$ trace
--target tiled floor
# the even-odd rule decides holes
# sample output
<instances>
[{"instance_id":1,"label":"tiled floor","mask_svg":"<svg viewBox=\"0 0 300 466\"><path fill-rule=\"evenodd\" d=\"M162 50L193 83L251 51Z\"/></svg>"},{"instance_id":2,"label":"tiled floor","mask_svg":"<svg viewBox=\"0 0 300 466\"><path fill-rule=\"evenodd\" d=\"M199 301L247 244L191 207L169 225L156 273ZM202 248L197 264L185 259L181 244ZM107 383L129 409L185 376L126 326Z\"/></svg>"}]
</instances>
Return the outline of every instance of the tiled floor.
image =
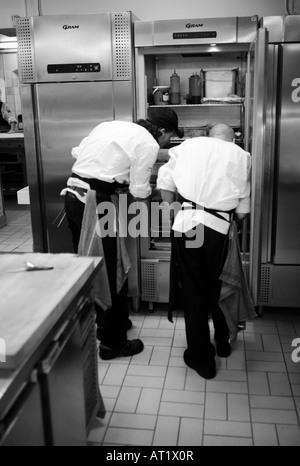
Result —
<instances>
[{"instance_id":1,"label":"tiled floor","mask_svg":"<svg viewBox=\"0 0 300 466\"><path fill-rule=\"evenodd\" d=\"M180 312L172 324L166 319L166 310L163 305L156 305L154 314L149 313L146 304L141 311L131 316L134 326L128 335L130 339L140 337L145 345L144 352L132 358L124 358L106 362L99 360L99 381L107 412L104 420L97 419L89 436L89 445L171 446L248 445L300 446L300 363L292 362L293 340L300 337L300 309L264 309L263 316L248 323L245 331L239 334L238 341L230 358L226 359L217 358L217 376L214 380L206 381L184 365L183 354L186 345L183 316ZM0 230L0 252L32 252L32 245L29 207L19 206L14 202L6 202L5 206L9 224Z\"/></svg>"},{"instance_id":2,"label":"tiled floor","mask_svg":"<svg viewBox=\"0 0 300 466\"><path fill-rule=\"evenodd\" d=\"M33 251L32 235L30 211L30 207L26 205L18 205L16 200L13 198L5 199L4 205L7 218L7 225L1 228L0 229L0 253L3 252L9 253L14 252L24 253Z\"/></svg>"},{"instance_id":3,"label":"tiled floor","mask_svg":"<svg viewBox=\"0 0 300 466\"><path fill-rule=\"evenodd\" d=\"M107 414L104 420L96 420L89 437L90 445L171 446L221 446L225 445L260 446L300 446L300 363L292 362L292 341L300 335L300 310L264 310L263 316L247 323L246 330L239 334L238 341L230 358L226 359L217 358L218 377L207 382L185 365L182 357L186 345L183 316L179 313L174 325L168 322L165 309L161 307L152 314L142 311L131 316L135 327L129 333L129 338L141 337L145 345L145 351L132 358L122 358L107 362L99 361L100 389L105 402Z\"/></svg>"}]
</instances>

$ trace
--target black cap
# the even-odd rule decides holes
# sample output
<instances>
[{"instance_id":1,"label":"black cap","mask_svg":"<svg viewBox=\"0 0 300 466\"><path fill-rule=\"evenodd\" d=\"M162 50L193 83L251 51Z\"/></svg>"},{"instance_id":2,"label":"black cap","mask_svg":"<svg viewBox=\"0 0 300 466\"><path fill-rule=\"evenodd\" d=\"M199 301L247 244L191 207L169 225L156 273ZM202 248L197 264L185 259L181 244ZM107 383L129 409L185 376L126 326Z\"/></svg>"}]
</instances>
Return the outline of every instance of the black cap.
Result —
<instances>
[{"instance_id":1,"label":"black cap","mask_svg":"<svg viewBox=\"0 0 300 466\"><path fill-rule=\"evenodd\" d=\"M183 138L185 133L178 128L178 117L176 113L172 109L168 108L158 107L160 108L149 108L147 120L154 125L160 128L165 128L166 130L170 130L175 132L179 138Z\"/></svg>"}]
</instances>

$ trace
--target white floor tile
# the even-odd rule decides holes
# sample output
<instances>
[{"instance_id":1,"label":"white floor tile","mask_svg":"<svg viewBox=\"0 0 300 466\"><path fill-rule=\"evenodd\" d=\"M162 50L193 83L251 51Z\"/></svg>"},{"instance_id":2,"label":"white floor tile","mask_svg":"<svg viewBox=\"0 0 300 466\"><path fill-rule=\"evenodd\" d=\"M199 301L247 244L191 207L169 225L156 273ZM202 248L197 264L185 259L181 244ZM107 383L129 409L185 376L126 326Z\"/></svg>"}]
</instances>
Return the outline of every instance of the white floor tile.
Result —
<instances>
[{"instance_id":1,"label":"white floor tile","mask_svg":"<svg viewBox=\"0 0 300 466\"><path fill-rule=\"evenodd\" d=\"M248 389L247 382L238 382L232 381L234 382L218 381L214 380L210 380L208 381L207 382L207 391L209 392L224 393L235 393L246 394L248 393Z\"/></svg>"},{"instance_id":2,"label":"white floor tile","mask_svg":"<svg viewBox=\"0 0 300 466\"><path fill-rule=\"evenodd\" d=\"M141 392L141 388L135 387L122 387L116 403L114 411L116 412L127 413L135 413L139 400Z\"/></svg>"},{"instance_id":3,"label":"white floor tile","mask_svg":"<svg viewBox=\"0 0 300 466\"><path fill-rule=\"evenodd\" d=\"M163 366L159 366L147 365L149 366L142 365L138 365L134 364L136 365L130 365L128 369L127 374L129 376L135 376L156 377L164 377L166 376L167 368Z\"/></svg>"},{"instance_id":4,"label":"white floor tile","mask_svg":"<svg viewBox=\"0 0 300 466\"><path fill-rule=\"evenodd\" d=\"M184 389L185 385L187 368L169 367L167 371L167 373L164 386L165 389Z\"/></svg>"},{"instance_id":5,"label":"white floor tile","mask_svg":"<svg viewBox=\"0 0 300 466\"><path fill-rule=\"evenodd\" d=\"M204 406L197 404L181 403L165 402L161 402L160 406L159 415L162 416L171 416L182 417L202 419L204 412Z\"/></svg>"},{"instance_id":6,"label":"white floor tile","mask_svg":"<svg viewBox=\"0 0 300 466\"><path fill-rule=\"evenodd\" d=\"M159 416L157 422L153 443L153 446L176 446L178 441L179 430L180 424L180 417Z\"/></svg>"},{"instance_id":7,"label":"white floor tile","mask_svg":"<svg viewBox=\"0 0 300 466\"><path fill-rule=\"evenodd\" d=\"M212 435L217 436L219 435L227 437L229 436L238 437L245 437L252 438L251 422L243 422L223 421L205 420L204 425L204 435Z\"/></svg>"},{"instance_id":8,"label":"white floor tile","mask_svg":"<svg viewBox=\"0 0 300 466\"><path fill-rule=\"evenodd\" d=\"M203 419L182 418L180 424L178 443L178 446L188 447L189 446L193 447L202 446L203 440Z\"/></svg>"},{"instance_id":9,"label":"white floor tile","mask_svg":"<svg viewBox=\"0 0 300 466\"><path fill-rule=\"evenodd\" d=\"M231 447L237 446L241 446L249 447L253 445L252 439L250 438L234 437L217 436L208 435L204 435L203 447L204 446L209 446L213 447L214 446L233 446Z\"/></svg>"},{"instance_id":10,"label":"white floor tile","mask_svg":"<svg viewBox=\"0 0 300 466\"><path fill-rule=\"evenodd\" d=\"M249 394L258 395L270 395L270 388L267 373L261 372L253 372L247 371L248 378Z\"/></svg>"},{"instance_id":11,"label":"white floor tile","mask_svg":"<svg viewBox=\"0 0 300 466\"><path fill-rule=\"evenodd\" d=\"M295 410L291 410L269 409L251 409L251 413L252 421L258 423L266 423L277 424L281 423L283 424L298 425L298 419Z\"/></svg>"},{"instance_id":12,"label":"white floor tile","mask_svg":"<svg viewBox=\"0 0 300 466\"><path fill-rule=\"evenodd\" d=\"M136 412L140 414L144 414L157 415L159 410L162 394L162 390L160 389L153 389L143 388L140 396Z\"/></svg>"},{"instance_id":13,"label":"white floor tile","mask_svg":"<svg viewBox=\"0 0 300 466\"><path fill-rule=\"evenodd\" d=\"M126 376L126 377L124 381L123 386L131 387L150 388L155 388L162 389L164 384L164 378L162 377L149 377L137 376Z\"/></svg>"},{"instance_id":14,"label":"white floor tile","mask_svg":"<svg viewBox=\"0 0 300 466\"><path fill-rule=\"evenodd\" d=\"M228 420L233 421L250 422L250 414L249 399L248 395L228 394Z\"/></svg>"},{"instance_id":15,"label":"white floor tile","mask_svg":"<svg viewBox=\"0 0 300 466\"><path fill-rule=\"evenodd\" d=\"M109 427L104 438L104 444L114 445L118 445L127 446L125 445L134 446L150 446L152 442L153 436L153 431L149 430L133 429L123 428Z\"/></svg>"},{"instance_id":16,"label":"white floor tile","mask_svg":"<svg viewBox=\"0 0 300 466\"><path fill-rule=\"evenodd\" d=\"M181 403L184 404L186 403L191 404L199 404L203 405L205 402L205 396L204 392L193 391L183 390L178 390L164 389L162 396L162 401L167 402Z\"/></svg>"},{"instance_id":17,"label":"white floor tile","mask_svg":"<svg viewBox=\"0 0 300 466\"><path fill-rule=\"evenodd\" d=\"M279 439L279 445L282 446L300 446L300 430L299 426L277 425L277 431Z\"/></svg>"},{"instance_id":18,"label":"white floor tile","mask_svg":"<svg viewBox=\"0 0 300 466\"><path fill-rule=\"evenodd\" d=\"M152 415L139 414L123 413L113 413L110 420L109 427L120 428L134 429L149 430L154 430L156 423L156 416Z\"/></svg>"},{"instance_id":19,"label":"white floor tile","mask_svg":"<svg viewBox=\"0 0 300 466\"><path fill-rule=\"evenodd\" d=\"M150 365L159 366L163 366L167 367L167 366L169 362L171 349L170 347L160 347L158 346L153 348L153 351L151 356Z\"/></svg>"},{"instance_id":20,"label":"white floor tile","mask_svg":"<svg viewBox=\"0 0 300 466\"><path fill-rule=\"evenodd\" d=\"M227 395L224 393L212 393L208 392L206 395L205 404L205 420L227 420Z\"/></svg>"},{"instance_id":21,"label":"white floor tile","mask_svg":"<svg viewBox=\"0 0 300 466\"><path fill-rule=\"evenodd\" d=\"M291 394L291 389L289 379L287 374L281 373L268 373L268 377L270 385L270 394L276 396L276 395L283 396L290 396Z\"/></svg>"},{"instance_id":22,"label":"white floor tile","mask_svg":"<svg viewBox=\"0 0 300 466\"><path fill-rule=\"evenodd\" d=\"M278 441L276 429L276 426L271 424L262 424L254 423L252 424L253 434L254 446L278 446Z\"/></svg>"}]
</instances>

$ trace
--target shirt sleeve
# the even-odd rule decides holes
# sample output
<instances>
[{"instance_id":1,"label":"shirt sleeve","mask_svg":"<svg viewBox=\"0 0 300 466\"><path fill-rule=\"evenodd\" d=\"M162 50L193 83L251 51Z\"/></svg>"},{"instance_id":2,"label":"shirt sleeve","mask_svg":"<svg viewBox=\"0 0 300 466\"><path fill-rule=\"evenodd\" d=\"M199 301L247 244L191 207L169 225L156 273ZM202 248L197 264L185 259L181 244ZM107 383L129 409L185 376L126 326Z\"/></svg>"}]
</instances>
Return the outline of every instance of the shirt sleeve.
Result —
<instances>
[{"instance_id":1,"label":"shirt sleeve","mask_svg":"<svg viewBox=\"0 0 300 466\"><path fill-rule=\"evenodd\" d=\"M168 162L159 169L158 173L157 184L157 188L163 190L174 192L176 191L176 186L173 179L173 172L176 165L176 162L178 155L176 148L176 147L169 151L169 155L170 157Z\"/></svg>"},{"instance_id":2,"label":"shirt sleeve","mask_svg":"<svg viewBox=\"0 0 300 466\"><path fill-rule=\"evenodd\" d=\"M71 154L73 158L77 160L78 159L82 146L83 148L85 144L88 139L88 137L84 137L86 138L83 138L79 145L80 146L73 147L71 151Z\"/></svg>"},{"instance_id":3,"label":"shirt sleeve","mask_svg":"<svg viewBox=\"0 0 300 466\"><path fill-rule=\"evenodd\" d=\"M17 123L17 120L13 114L11 110L7 104L3 103L3 110L2 114L4 119L10 124L15 123Z\"/></svg>"},{"instance_id":4,"label":"shirt sleeve","mask_svg":"<svg viewBox=\"0 0 300 466\"><path fill-rule=\"evenodd\" d=\"M236 213L250 213L250 199L251 179L251 157L252 156L248 155L247 168L247 173L245 187L243 194L239 200L239 203L236 209L235 208Z\"/></svg>"},{"instance_id":5,"label":"shirt sleeve","mask_svg":"<svg viewBox=\"0 0 300 466\"><path fill-rule=\"evenodd\" d=\"M150 177L152 172L153 166L156 161L159 149L159 145L150 145L140 144L137 148L135 156L131 161L130 172L130 179L129 190L132 195L137 198L145 199L151 194L152 190L150 186Z\"/></svg>"}]
</instances>

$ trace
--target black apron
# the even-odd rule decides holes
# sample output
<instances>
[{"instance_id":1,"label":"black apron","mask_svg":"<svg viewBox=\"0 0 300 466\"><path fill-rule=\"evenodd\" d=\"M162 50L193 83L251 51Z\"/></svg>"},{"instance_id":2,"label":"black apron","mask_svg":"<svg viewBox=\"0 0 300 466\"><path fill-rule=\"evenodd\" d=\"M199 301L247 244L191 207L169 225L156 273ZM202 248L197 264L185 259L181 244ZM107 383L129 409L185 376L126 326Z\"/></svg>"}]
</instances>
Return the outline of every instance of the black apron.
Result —
<instances>
[{"instance_id":1,"label":"black apron","mask_svg":"<svg viewBox=\"0 0 300 466\"><path fill-rule=\"evenodd\" d=\"M174 245L174 230L171 230L171 252L170 275L169 302L168 309L168 320L173 323L173 311L183 308L182 287L181 283L180 272L176 252ZM210 209L200 206L204 211L208 212L216 217L231 223L232 216L235 210L229 211L225 211ZM226 254L228 245L228 234L225 242L222 260L220 266L220 274L221 272L226 258ZM187 202L192 204L193 208L197 208L195 203L184 198L180 195L178 195L178 201L182 204L183 202ZM230 214L230 221L226 220L225 218L218 214L218 212L222 212Z\"/></svg>"}]
</instances>

